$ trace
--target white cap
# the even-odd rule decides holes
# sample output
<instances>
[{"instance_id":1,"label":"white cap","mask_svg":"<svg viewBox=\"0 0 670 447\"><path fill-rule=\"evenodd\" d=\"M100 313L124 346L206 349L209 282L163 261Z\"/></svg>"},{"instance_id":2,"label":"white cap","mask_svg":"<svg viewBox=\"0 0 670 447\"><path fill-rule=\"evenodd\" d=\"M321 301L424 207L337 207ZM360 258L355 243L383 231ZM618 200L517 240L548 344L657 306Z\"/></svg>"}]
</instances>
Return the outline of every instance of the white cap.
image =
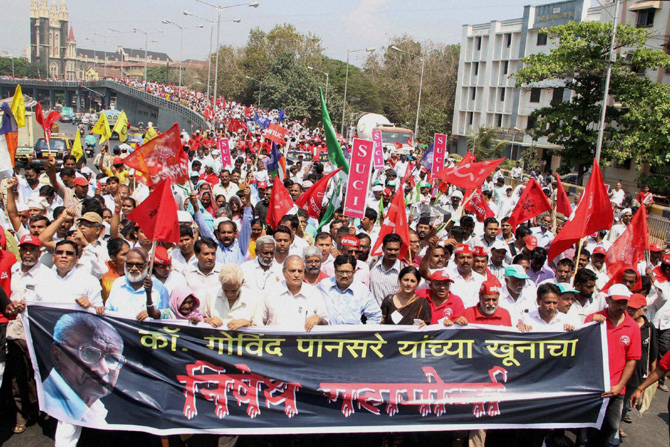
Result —
<instances>
[{"instance_id":1,"label":"white cap","mask_svg":"<svg viewBox=\"0 0 670 447\"><path fill-rule=\"evenodd\" d=\"M192 223L193 219L190 213L186 211L182 210L178 210L177 212L178 218L178 222L183 223Z\"/></svg>"},{"instance_id":2,"label":"white cap","mask_svg":"<svg viewBox=\"0 0 670 447\"><path fill-rule=\"evenodd\" d=\"M372 191L375 192L383 192L383 188L384 189L381 185L376 185L372 187Z\"/></svg>"},{"instance_id":3,"label":"white cap","mask_svg":"<svg viewBox=\"0 0 670 447\"><path fill-rule=\"evenodd\" d=\"M490 248L490 250L497 250L501 249L503 250L507 250L508 248L507 244L501 240L497 239L496 239Z\"/></svg>"},{"instance_id":4,"label":"white cap","mask_svg":"<svg viewBox=\"0 0 670 447\"><path fill-rule=\"evenodd\" d=\"M463 195L461 191L457 190L455 190L451 195L452 199L454 197L459 197L457 198L463 199Z\"/></svg>"}]
</instances>

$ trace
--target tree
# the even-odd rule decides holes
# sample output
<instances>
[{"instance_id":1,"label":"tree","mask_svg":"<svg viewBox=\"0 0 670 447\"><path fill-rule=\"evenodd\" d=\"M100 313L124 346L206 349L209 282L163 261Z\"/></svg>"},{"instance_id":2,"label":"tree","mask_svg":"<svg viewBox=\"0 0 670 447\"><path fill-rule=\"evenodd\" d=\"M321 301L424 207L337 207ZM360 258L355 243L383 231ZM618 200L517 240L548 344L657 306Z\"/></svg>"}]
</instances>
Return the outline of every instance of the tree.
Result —
<instances>
[{"instance_id":1,"label":"tree","mask_svg":"<svg viewBox=\"0 0 670 447\"><path fill-rule=\"evenodd\" d=\"M471 137L468 143L468 148L476 158L477 161L481 161L497 159L501 157L504 150L509 144L509 142L504 140L499 140L497 134L495 133L495 129L482 127L471 131Z\"/></svg>"},{"instance_id":2,"label":"tree","mask_svg":"<svg viewBox=\"0 0 670 447\"><path fill-rule=\"evenodd\" d=\"M562 167L558 170L564 173L576 168L580 182L587 169L591 166L595 151L603 92L613 28L611 23L588 22L564 24L544 31L556 46L549 54L537 53L522 59L524 66L516 75L517 86L525 89L541 87L540 81L559 80L572 93L570 101L552 101L550 106L536 110L531 114L538 119L532 133L535 138L546 136L550 142L561 146ZM612 158L623 160L631 158L640 166L644 163L657 163L667 152L670 124L661 111L667 110L670 88L637 74L670 66L670 57L662 51L646 48L646 42L651 36L647 30L622 25L617 28L616 49L626 49L618 53L612 67L610 87L610 103L618 107L608 107L605 125L605 142L602 149L601 163L606 166ZM656 140L649 138L651 134L662 137Z\"/></svg>"},{"instance_id":3,"label":"tree","mask_svg":"<svg viewBox=\"0 0 670 447\"><path fill-rule=\"evenodd\" d=\"M38 78L42 75L46 75L46 65L44 64L39 65L36 63L29 62L26 58L22 58L0 57L0 75L5 76L9 76L34 78Z\"/></svg>"}]
</instances>

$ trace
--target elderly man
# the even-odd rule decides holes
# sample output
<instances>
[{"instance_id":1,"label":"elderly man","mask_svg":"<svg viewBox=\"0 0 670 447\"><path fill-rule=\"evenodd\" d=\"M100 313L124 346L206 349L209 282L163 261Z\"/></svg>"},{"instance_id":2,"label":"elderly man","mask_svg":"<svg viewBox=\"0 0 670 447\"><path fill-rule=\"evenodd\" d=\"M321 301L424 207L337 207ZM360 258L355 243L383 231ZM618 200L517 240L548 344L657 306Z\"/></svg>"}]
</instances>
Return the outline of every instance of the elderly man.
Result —
<instances>
[{"instance_id":1,"label":"elderly man","mask_svg":"<svg viewBox=\"0 0 670 447\"><path fill-rule=\"evenodd\" d=\"M301 257L294 255L290 255L285 260L283 266L284 281L266 293L262 307L262 323L267 326L283 326L294 330L303 329L309 332L316 325L328 325L328 315L321 294L315 287L303 282L304 278L305 264Z\"/></svg>"},{"instance_id":2,"label":"elderly man","mask_svg":"<svg viewBox=\"0 0 670 447\"><path fill-rule=\"evenodd\" d=\"M429 289L416 290L417 295L428 300L431 310L431 324L438 324L444 320L454 320L462 315L464 310L463 301L449 290L453 282L445 269L439 269L432 272L430 276L430 285Z\"/></svg>"},{"instance_id":3,"label":"elderly man","mask_svg":"<svg viewBox=\"0 0 670 447\"><path fill-rule=\"evenodd\" d=\"M536 296L536 287L526 287L529 277L521 265L515 264L505 268L505 282L500 295L500 306L507 310L511 315L513 325L517 325L524 314L529 312L535 308Z\"/></svg>"},{"instance_id":4,"label":"elderly man","mask_svg":"<svg viewBox=\"0 0 670 447\"><path fill-rule=\"evenodd\" d=\"M619 223L613 225L608 234L607 239L610 243L614 243L625 231L628 226L632 220L633 215L631 208L624 208L621 212Z\"/></svg>"},{"instance_id":5,"label":"elderly man","mask_svg":"<svg viewBox=\"0 0 670 447\"><path fill-rule=\"evenodd\" d=\"M195 243L194 248L198 261L195 266L189 265L186 269L184 274L188 286L194 291L197 298L202 302L206 300L208 296L217 294L220 289L220 283L218 278L222 265L216 261L216 243L212 238L203 237Z\"/></svg>"},{"instance_id":6,"label":"elderly man","mask_svg":"<svg viewBox=\"0 0 670 447\"><path fill-rule=\"evenodd\" d=\"M355 267L358 259L351 255L338 255L334 261L335 277L324 280L319 283L318 288L322 294L325 302L330 325L343 325L347 324L354 325L363 323L368 324L380 324L382 316L381 309L367 286L355 278Z\"/></svg>"},{"instance_id":7,"label":"elderly man","mask_svg":"<svg viewBox=\"0 0 670 447\"><path fill-rule=\"evenodd\" d=\"M61 316L54 327L54 343L51 348L51 357L53 368L43 384L44 404L51 409L51 415L58 419L94 423L104 422L108 411L100 399L111 393L117 381L121 369L125 363L123 355L123 341L117 331L106 322L88 313L72 313ZM76 446L82 427L59 421L55 436L55 446Z\"/></svg>"},{"instance_id":8,"label":"elderly man","mask_svg":"<svg viewBox=\"0 0 670 447\"><path fill-rule=\"evenodd\" d=\"M610 398L601 429L590 429L588 446L600 446L607 447L618 432L622 414L624 397L626 390L626 385L633 373L636 363L641 357L641 337L640 328L635 320L630 317L626 311L631 294L627 287L621 284L613 284L607 292L607 308L599 312L593 313L586 318L585 323L593 321L606 324L606 328L608 342L610 382L611 389L602 394L602 398Z\"/></svg>"},{"instance_id":9,"label":"elderly man","mask_svg":"<svg viewBox=\"0 0 670 447\"><path fill-rule=\"evenodd\" d=\"M479 303L474 306L465 309L462 316L458 317L454 321L448 320L443 321L446 326L450 326L454 324L464 326L470 323L475 324L481 324L499 326L512 326L509 312L503 308L499 306L499 299L501 290L500 285L493 281L486 281L481 284L479 295Z\"/></svg>"},{"instance_id":10,"label":"elderly man","mask_svg":"<svg viewBox=\"0 0 670 447\"><path fill-rule=\"evenodd\" d=\"M77 220L77 227L73 235L74 240L79 245L81 253L81 257L80 261L82 265L90 269L90 272L99 279L107 272L105 263L110 260L107 250L107 246L106 242L103 238L105 232L102 218L97 212L86 212L82 217Z\"/></svg>"},{"instance_id":11,"label":"elderly man","mask_svg":"<svg viewBox=\"0 0 670 447\"><path fill-rule=\"evenodd\" d=\"M276 243L272 236L267 235L259 237L256 241L256 259L247 261L240 266L244 279L244 290L254 293L264 292L267 287L272 287L283 279L281 271L281 265L275 261L275 251Z\"/></svg>"},{"instance_id":12,"label":"elderly man","mask_svg":"<svg viewBox=\"0 0 670 447\"><path fill-rule=\"evenodd\" d=\"M475 305L478 301L478 296L481 285L487 278L473 270L474 254L471 247L467 244L459 244L454 251L455 267L448 269L449 276L454 282L453 286L454 290L458 291L459 296L463 301L463 305L467 308Z\"/></svg>"},{"instance_id":13,"label":"elderly man","mask_svg":"<svg viewBox=\"0 0 670 447\"><path fill-rule=\"evenodd\" d=\"M158 245L155 250L153 270L153 277L165 286L169 297L171 295L176 286L187 286L186 280L182 274L173 270L172 264L173 262L172 258L164 246Z\"/></svg>"},{"instance_id":14,"label":"elderly man","mask_svg":"<svg viewBox=\"0 0 670 447\"><path fill-rule=\"evenodd\" d=\"M63 240L56 243L53 258L54 268L46 273L35 289L37 301L48 302L66 303L70 304L74 301L80 306L84 308L94 307L99 315L104 313L100 282L88 272L76 266L79 259L79 246L71 240Z\"/></svg>"},{"instance_id":15,"label":"elderly man","mask_svg":"<svg viewBox=\"0 0 670 447\"><path fill-rule=\"evenodd\" d=\"M121 316L127 318L135 318L141 322L148 318L158 319L163 318L169 318L169 294L163 283L156 279L149 277L149 261L147 253L142 248L132 248L126 255L125 268L125 275L118 278L114 281L105 305L106 309L117 313Z\"/></svg>"},{"instance_id":16,"label":"elderly man","mask_svg":"<svg viewBox=\"0 0 670 447\"><path fill-rule=\"evenodd\" d=\"M324 279L330 278L321 269L321 250L317 247L312 246L304 248L302 256L305 261L305 277L304 279L305 283L316 286Z\"/></svg>"},{"instance_id":17,"label":"elderly man","mask_svg":"<svg viewBox=\"0 0 670 447\"><path fill-rule=\"evenodd\" d=\"M545 248L549 246L553 240L555 236L551 231L551 215L548 213L544 213L538 218L539 222L539 226L531 229L532 233L537 239L537 246L540 247Z\"/></svg>"},{"instance_id":18,"label":"elderly man","mask_svg":"<svg viewBox=\"0 0 670 447\"><path fill-rule=\"evenodd\" d=\"M224 326L231 330L237 330L243 327L260 324L259 315L259 301L253 292L248 289L244 288L245 277L241 267L235 264L226 264L221 267L218 277L220 288L219 292L215 295L210 294L207 298L203 299L201 311L206 323L216 327Z\"/></svg>"},{"instance_id":19,"label":"elderly man","mask_svg":"<svg viewBox=\"0 0 670 447\"><path fill-rule=\"evenodd\" d=\"M516 326L523 332L539 331L546 332L555 332L570 331L574 330L575 326L571 324L567 315L558 311L559 301L563 290L553 283L546 283L537 288L537 300L538 308L522 315L521 320Z\"/></svg>"}]
</instances>

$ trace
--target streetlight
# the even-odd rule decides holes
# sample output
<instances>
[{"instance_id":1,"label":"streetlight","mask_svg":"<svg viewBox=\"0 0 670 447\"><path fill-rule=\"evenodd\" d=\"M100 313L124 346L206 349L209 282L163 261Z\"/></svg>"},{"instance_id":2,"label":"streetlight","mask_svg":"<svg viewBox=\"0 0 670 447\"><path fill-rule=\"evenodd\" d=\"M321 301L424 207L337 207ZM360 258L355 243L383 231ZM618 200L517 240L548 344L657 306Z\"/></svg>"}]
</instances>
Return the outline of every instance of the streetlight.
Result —
<instances>
[{"instance_id":1,"label":"streetlight","mask_svg":"<svg viewBox=\"0 0 670 447\"><path fill-rule=\"evenodd\" d=\"M179 73L179 93L178 97L181 98L182 73L183 45L183 31L186 29L201 28L205 27L202 25L198 25L187 27L183 27L174 22L167 20L163 20L162 23L165 24L171 24L178 27L180 30L180 50Z\"/></svg>"},{"instance_id":2,"label":"streetlight","mask_svg":"<svg viewBox=\"0 0 670 447\"><path fill-rule=\"evenodd\" d=\"M307 68L310 70L319 72L325 75L326 77L326 83L325 90L326 88L325 97L325 101L327 105L328 93L329 77L329 73L325 72L315 68L308 66Z\"/></svg>"},{"instance_id":3,"label":"streetlight","mask_svg":"<svg viewBox=\"0 0 670 447\"><path fill-rule=\"evenodd\" d=\"M259 84L259 92L258 103L258 107L260 107L261 96L262 92L262 81L259 80L248 76L245 76L245 78L256 82Z\"/></svg>"},{"instance_id":4,"label":"streetlight","mask_svg":"<svg viewBox=\"0 0 670 447\"><path fill-rule=\"evenodd\" d=\"M419 57L422 63L419 89L417 109L415 125L415 131L414 133L415 137L415 141L418 141L418 133L419 119L421 99L422 85L423 77L424 73L425 59L419 54L412 53L401 49L394 45L390 46L392 50L405 53L415 57Z\"/></svg>"},{"instance_id":5,"label":"streetlight","mask_svg":"<svg viewBox=\"0 0 670 447\"><path fill-rule=\"evenodd\" d=\"M218 78L218 69L219 56L220 36L221 11L225 9L241 6L247 6L255 8L259 7L259 2L255 1L254 2L244 3L226 6L217 6L204 1L205 0L195 0L198 2L204 4L213 8L217 10L217 46L215 68L215 75L214 96L213 100L214 104L214 114L217 110L217 100Z\"/></svg>"},{"instance_id":6,"label":"streetlight","mask_svg":"<svg viewBox=\"0 0 670 447\"><path fill-rule=\"evenodd\" d=\"M124 53L123 46L121 46L121 76L122 80L124 76ZM120 34L119 35L120 37L123 33L121 31L111 28L109 28L110 31L116 33Z\"/></svg>"},{"instance_id":7,"label":"streetlight","mask_svg":"<svg viewBox=\"0 0 670 447\"><path fill-rule=\"evenodd\" d=\"M97 62L96 54L96 50L93 50L94 68L97 68L97 65L96 60ZM94 45L97 45L97 42L93 39L87 37L87 38L83 39L87 41L93 42Z\"/></svg>"},{"instance_id":8,"label":"streetlight","mask_svg":"<svg viewBox=\"0 0 670 447\"><path fill-rule=\"evenodd\" d=\"M144 66L144 78L145 92L147 89L147 57L148 43L148 39L149 33L138 29L134 28L132 29L133 33L141 33L145 35L145 46L144 57L145 61ZM164 31L158 31L155 33L161 33Z\"/></svg>"},{"instance_id":9,"label":"streetlight","mask_svg":"<svg viewBox=\"0 0 670 447\"><path fill-rule=\"evenodd\" d=\"M103 38L104 48L104 73L105 79L107 76L107 67L106 54L106 50L107 36L97 32L96 32L93 34Z\"/></svg>"},{"instance_id":10,"label":"streetlight","mask_svg":"<svg viewBox=\"0 0 670 447\"><path fill-rule=\"evenodd\" d=\"M343 101L342 112L341 135L344 135L345 111L348 81L349 65L349 58L351 53L358 52L363 50L369 53L375 51L376 47L370 47L365 49L353 50L347 50L346 72L345 79L345 84Z\"/></svg>"},{"instance_id":11,"label":"streetlight","mask_svg":"<svg viewBox=\"0 0 670 447\"><path fill-rule=\"evenodd\" d=\"M216 22L199 16L191 13L187 11L183 11L183 14L187 16L191 16L202 20L208 23L210 23L211 27L210 32L210 46L208 56L208 69L207 92L207 101L210 101L210 95L211 73L211 61L212 45L214 25ZM242 19L235 19L222 21L222 23L229 22L240 23Z\"/></svg>"}]
</instances>

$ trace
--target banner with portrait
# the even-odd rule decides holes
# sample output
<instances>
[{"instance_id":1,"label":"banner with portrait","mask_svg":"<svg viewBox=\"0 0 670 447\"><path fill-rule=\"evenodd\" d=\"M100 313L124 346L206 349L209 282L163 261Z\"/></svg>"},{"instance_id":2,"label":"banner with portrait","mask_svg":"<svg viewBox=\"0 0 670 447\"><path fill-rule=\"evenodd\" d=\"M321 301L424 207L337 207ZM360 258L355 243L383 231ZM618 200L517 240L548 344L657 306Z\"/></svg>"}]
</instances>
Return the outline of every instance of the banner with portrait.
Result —
<instances>
[{"instance_id":1,"label":"banner with portrait","mask_svg":"<svg viewBox=\"0 0 670 447\"><path fill-rule=\"evenodd\" d=\"M265 327L235 332L165 321L136 321L37 303L29 305L23 316L42 410L59 420L91 428L141 431L164 435L182 433L215 433L228 435L432 431L490 428L569 428L601 426L607 401L600 397L609 385L604 325L591 324L571 333L519 333L516 329L415 327L362 326L318 327L311 333L284 332Z\"/></svg>"}]
</instances>

